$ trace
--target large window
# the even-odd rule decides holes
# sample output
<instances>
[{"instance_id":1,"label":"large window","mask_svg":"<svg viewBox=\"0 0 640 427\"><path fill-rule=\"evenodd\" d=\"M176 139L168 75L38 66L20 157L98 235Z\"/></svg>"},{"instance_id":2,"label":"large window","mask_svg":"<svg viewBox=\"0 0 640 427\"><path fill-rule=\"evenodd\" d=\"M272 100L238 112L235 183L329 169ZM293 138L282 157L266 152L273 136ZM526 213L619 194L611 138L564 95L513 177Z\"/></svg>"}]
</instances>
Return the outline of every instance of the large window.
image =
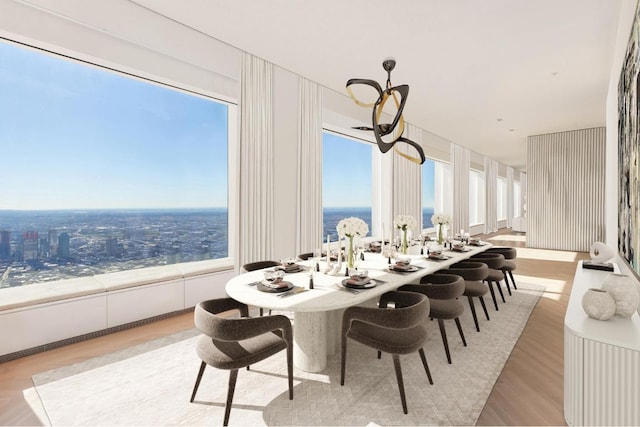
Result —
<instances>
[{"instance_id":1,"label":"large window","mask_svg":"<svg viewBox=\"0 0 640 427\"><path fill-rule=\"evenodd\" d=\"M436 187L435 164L436 162L428 158L423 164L421 174L422 181L421 185L422 193L422 229L434 228L431 219L431 218L435 211L435 193Z\"/></svg>"},{"instance_id":2,"label":"large window","mask_svg":"<svg viewBox=\"0 0 640 427\"><path fill-rule=\"evenodd\" d=\"M354 216L362 219L369 225L370 235L372 228L372 150L373 144L363 141L329 132L323 132L323 220L324 236L331 235L331 241L337 240L336 226L341 219Z\"/></svg>"},{"instance_id":3,"label":"large window","mask_svg":"<svg viewBox=\"0 0 640 427\"><path fill-rule=\"evenodd\" d=\"M513 207L514 217L520 217L522 213L521 210L521 191L520 182L518 181L514 181L513 184L513 201L514 205Z\"/></svg>"},{"instance_id":4,"label":"large window","mask_svg":"<svg viewBox=\"0 0 640 427\"><path fill-rule=\"evenodd\" d=\"M452 195L452 180L450 164L435 160L427 159L422 167L422 227L425 229L433 228L431 218L434 213L443 213L451 215L453 210L452 206L453 202Z\"/></svg>"},{"instance_id":5,"label":"large window","mask_svg":"<svg viewBox=\"0 0 640 427\"><path fill-rule=\"evenodd\" d=\"M471 226L483 224L485 220L485 181L484 172L471 169L469 176L469 222Z\"/></svg>"},{"instance_id":6,"label":"large window","mask_svg":"<svg viewBox=\"0 0 640 427\"><path fill-rule=\"evenodd\" d=\"M149 266L224 257L228 256L227 174L228 122L235 106L202 96L13 44L0 43L0 92L4 101L0 104L0 139L3 179L0 188L0 287L12 286Z\"/></svg>"},{"instance_id":7,"label":"large window","mask_svg":"<svg viewBox=\"0 0 640 427\"><path fill-rule=\"evenodd\" d=\"M502 177L497 177L497 219L500 221L507 219L507 184L506 179Z\"/></svg>"}]
</instances>

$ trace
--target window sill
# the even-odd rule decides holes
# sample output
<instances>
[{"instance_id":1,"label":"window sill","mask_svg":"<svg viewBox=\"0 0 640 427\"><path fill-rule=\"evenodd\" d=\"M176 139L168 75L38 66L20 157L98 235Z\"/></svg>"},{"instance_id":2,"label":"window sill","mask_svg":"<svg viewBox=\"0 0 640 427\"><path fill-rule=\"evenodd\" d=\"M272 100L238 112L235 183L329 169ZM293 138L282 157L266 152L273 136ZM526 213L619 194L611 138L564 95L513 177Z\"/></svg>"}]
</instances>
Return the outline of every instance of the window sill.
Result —
<instances>
[{"instance_id":1,"label":"window sill","mask_svg":"<svg viewBox=\"0 0 640 427\"><path fill-rule=\"evenodd\" d=\"M139 286L176 280L185 280L186 278L232 270L234 267L232 258L219 259L177 264L159 267L152 267L71 279L62 280L1 289L0 311L4 311L63 300L100 294Z\"/></svg>"}]
</instances>

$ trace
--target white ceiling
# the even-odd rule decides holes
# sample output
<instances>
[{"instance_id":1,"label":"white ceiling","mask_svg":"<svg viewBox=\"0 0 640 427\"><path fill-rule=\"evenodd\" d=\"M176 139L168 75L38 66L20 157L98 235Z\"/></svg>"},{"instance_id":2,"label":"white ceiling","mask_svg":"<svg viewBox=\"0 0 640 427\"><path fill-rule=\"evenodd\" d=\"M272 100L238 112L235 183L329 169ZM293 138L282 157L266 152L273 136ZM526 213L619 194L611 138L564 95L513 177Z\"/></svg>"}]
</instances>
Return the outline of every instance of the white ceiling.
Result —
<instances>
[{"instance_id":1,"label":"white ceiling","mask_svg":"<svg viewBox=\"0 0 640 427\"><path fill-rule=\"evenodd\" d=\"M392 84L409 84L410 93L405 110L405 120L455 143L519 169L526 169L526 136L605 125L605 107L620 0L362 0L328 0L316 1L282 0L135 0L135 2L213 37L342 93L349 78L370 78L384 84L386 76L381 64L385 57L394 57L398 63L392 74Z\"/></svg>"}]
</instances>

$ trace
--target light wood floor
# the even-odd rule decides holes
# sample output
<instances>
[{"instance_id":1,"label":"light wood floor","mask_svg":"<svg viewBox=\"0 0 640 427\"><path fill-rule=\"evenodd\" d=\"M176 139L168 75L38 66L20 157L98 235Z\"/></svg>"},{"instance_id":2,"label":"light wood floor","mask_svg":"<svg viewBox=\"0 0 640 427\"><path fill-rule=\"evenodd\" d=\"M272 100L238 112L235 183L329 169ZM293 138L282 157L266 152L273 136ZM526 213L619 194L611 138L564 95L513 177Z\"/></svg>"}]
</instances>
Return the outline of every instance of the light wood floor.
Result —
<instances>
[{"instance_id":1,"label":"light wood floor","mask_svg":"<svg viewBox=\"0 0 640 427\"><path fill-rule=\"evenodd\" d=\"M563 406L563 322L577 261L588 257L587 253L579 253L573 258L571 253L522 249L517 260L516 282L519 275L539 278L548 288L534 310L529 321L496 383L478 421L478 425L564 425ZM0 364L0 425L42 425L40 420L23 397L23 391L32 387L31 378L34 374L78 362L193 327L193 318L191 312L161 321ZM514 236L501 233L492 237L493 244L521 247L525 246L524 242L513 241Z\"/></svg>"}]
</instances>

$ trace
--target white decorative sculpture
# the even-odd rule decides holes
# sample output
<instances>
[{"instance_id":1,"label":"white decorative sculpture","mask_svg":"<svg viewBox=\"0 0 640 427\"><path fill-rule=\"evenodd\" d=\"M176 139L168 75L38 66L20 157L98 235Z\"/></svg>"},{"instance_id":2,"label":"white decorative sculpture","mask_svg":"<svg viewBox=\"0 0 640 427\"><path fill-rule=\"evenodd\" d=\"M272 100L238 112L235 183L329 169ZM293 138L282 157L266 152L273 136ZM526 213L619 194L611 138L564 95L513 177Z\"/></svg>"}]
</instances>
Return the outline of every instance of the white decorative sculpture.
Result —
<instances>
[{"instance_id":1,"label":"white decorative sculpture","mask_svg":"<svg viewBox=\"0 0 640 427\"><path fill-rule=\"evenodd\" d=\"M629 318L637 310L640 303L640 295L636 286L631 277L621 274L609 274L602 285L602 289L608 292L613 298L616 304L616 309L615 314L624 318Z\"/></svg>"},{"instance_id":2,"label":"white decorative sculpture","mask_svg":"<svg viewBox=\"0 0 640 427\"><path fill-rule=\"evenodd\" d=\"M582 306L586 314L591 318L598 320L609 320L615 314L616 308L616 304L612 296L605 290L594 288L589 288L584 294L582 300Z\"/></svg>"},{"instance_id":3,"label":"white decorative sculpture","mask_svg":"<svg viewBox=\"0 0 640 427\"><path fill-rule=\"evenodd\" d=\"M594 242L590 249L590 256L593 262L605 262L612 258L615 254L613 250L604 243L602 242Z\"/></svg>"}]
</instances>

